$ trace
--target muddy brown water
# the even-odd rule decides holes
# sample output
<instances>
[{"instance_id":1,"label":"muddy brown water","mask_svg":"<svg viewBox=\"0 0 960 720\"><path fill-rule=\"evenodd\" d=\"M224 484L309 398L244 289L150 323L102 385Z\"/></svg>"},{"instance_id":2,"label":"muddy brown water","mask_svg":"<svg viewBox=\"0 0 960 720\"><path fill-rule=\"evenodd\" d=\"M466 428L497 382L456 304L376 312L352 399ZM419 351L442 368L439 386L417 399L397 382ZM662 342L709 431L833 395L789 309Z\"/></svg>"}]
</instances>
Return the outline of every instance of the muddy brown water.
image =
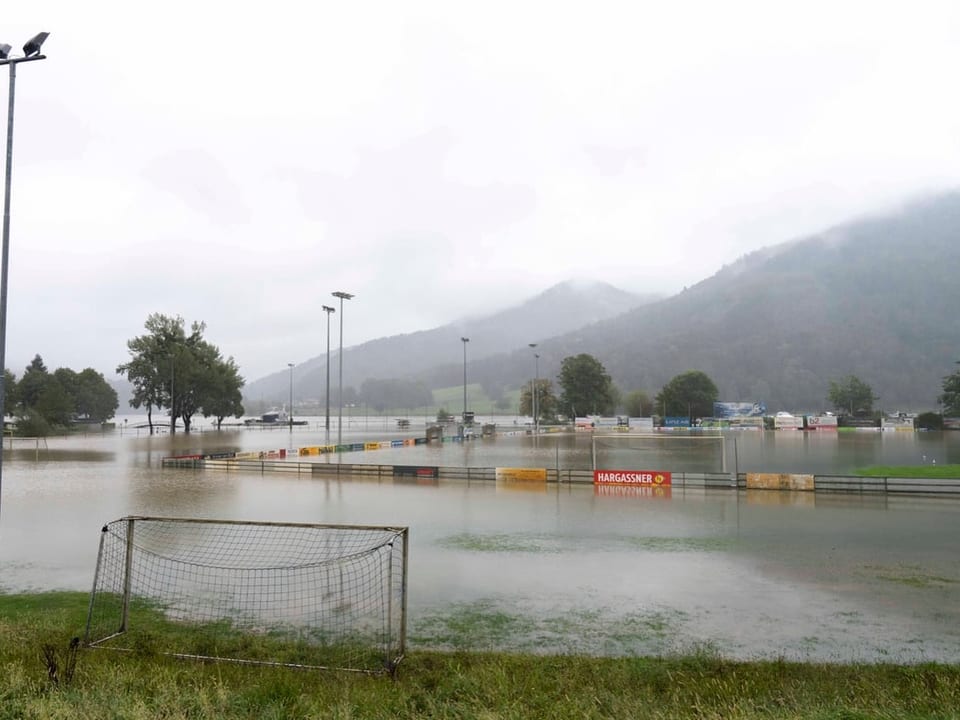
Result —
<instances>
[{"instance_id":1,"label":"muddy brown water","mask_svg":"<svg viewBox=\"0 0 960 720\"><path fill-rule=\"evenodd\" d=\"M288 431L239 430L153 437L130 430L6 446L0 512L0 589L7 592L40 589L90 590L101 525L129 514L304 522L403 525L410 526L409 631L411 647L460 647L621 655L706 651L733 657L779 657L836 661L960 661L960 499L901 496L753 492L675 488L669 496L656 498L623 490L597 492L589 485L551 485L531 491L488 482L352 480L270 473L225 473L162 469L163 456L188 452L288 448L325 443L315 418L309 426ZM785 472L848 472L863 465L960 462L960 433L858 433L811 437L807 434L741 433L727 441L727 470ZM590 442L582 436L534 438L520 434L473 442L373 451L349 458L349 462L493 466L590 466ZM399 436L378 419L345 431L350 442ZM659 462L656 454L610 454L616 464Z\"/></svg>"}]
</instances>

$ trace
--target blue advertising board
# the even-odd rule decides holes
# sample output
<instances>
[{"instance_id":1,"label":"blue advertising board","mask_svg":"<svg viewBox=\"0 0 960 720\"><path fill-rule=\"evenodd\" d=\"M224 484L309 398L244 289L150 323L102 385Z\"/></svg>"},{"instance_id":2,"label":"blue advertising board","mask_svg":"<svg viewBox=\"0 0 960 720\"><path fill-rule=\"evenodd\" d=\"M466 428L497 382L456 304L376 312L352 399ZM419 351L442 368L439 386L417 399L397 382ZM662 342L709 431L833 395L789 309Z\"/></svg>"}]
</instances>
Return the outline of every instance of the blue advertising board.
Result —
<instances>
[{"instance_id":1,"label":"blue advertising board","mask_svg":"<svg viewBox=\"0 0 960 720\"><path fill-rule=\"evenodd\" d=\"M714 402L713 416L719 419L745 417L763 417L766 413L766 408L765 403L761 402L752 403L746 402Z\"/></svg>"}]
</instances>

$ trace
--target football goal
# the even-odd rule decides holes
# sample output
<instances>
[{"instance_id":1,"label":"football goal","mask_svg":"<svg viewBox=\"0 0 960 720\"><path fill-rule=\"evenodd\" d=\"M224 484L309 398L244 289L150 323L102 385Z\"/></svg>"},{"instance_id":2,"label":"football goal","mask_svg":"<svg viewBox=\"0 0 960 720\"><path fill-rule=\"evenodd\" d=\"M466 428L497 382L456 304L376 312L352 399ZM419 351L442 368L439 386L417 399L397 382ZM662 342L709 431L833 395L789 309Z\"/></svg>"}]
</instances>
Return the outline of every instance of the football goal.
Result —
<instances>
[{"instance_id":1,"label":"football goal","mask_svg":"<svg viewBox=\"0 0 960 720\"><path fill-rule=\"evenodd\" d=\"M621 433L613 435L600 435L592 437L592 469L659 470L674 472L711 473L726 473L725 438L719 434L640 434Z\"/></svg>"},{"instance_id":2,"label":"football goal","mask_svg":"<svg viewBox=\"0 0 960 720\"><path fill-rule=\"evenodd\" d=\"M87 646L172 655L177 657L311 668L393 673L405 652L408 528L231 521L127 516L102 527L94 584L91 595L85 637Z\"/></svg>"}]
</instances>

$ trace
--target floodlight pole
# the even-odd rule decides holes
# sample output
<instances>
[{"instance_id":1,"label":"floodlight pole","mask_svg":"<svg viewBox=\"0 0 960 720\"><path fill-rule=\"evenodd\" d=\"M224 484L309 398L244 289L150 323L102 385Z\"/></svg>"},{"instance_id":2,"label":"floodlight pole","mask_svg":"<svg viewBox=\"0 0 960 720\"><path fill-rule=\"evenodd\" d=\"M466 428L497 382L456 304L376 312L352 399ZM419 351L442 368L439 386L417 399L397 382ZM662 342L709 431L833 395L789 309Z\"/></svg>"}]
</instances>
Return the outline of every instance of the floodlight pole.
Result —
<instances>
[{"instance_id":1,"label":"floodlight pole","mask_svg":"<svg viewBox=\"0 0 960 720\"><path fill-rule=\"evenodd\" d=\"M534 435L538 437L539 429L538 386L539 375L538 366L539 355L534 351L535 363L535 377L531 393L531 407L534 420ZM537 346L537 343L528 343L529 347L534 350Z\"/></svg>"},{"instance_id":2,"label":"floodlight pole","mask_svg":"<svg viewBox=\"0 0 960 720\"><path fill-rule=\"evenodd\" d=\"M0 494L2 494L2 466L3 454L2 450L3 428L6 411L5 398L6 363L5 358L9 257L9 241L12 165L16 65L20 63L46 59L44 55L38 54L40 46L46 38L47 33L39 33L24 46L25 57L12 58L8 57L10 45L0 45L0 65L7 65L9 69L9 79L4 192L4 210L2 226L2 249L0 255L2 266L0 270Z\"/></svg>"},{"instance_id":3,"label":"floodlight pole","mask_svg":"<svg viewBox=\"0 0 960 720\"><path fill-rule=\"evenodd\" d=\"M340 316L339 320L340 326L339 353L339 379L338 402L339 406L338 417L338 437L337 444L339 447L342 443L342 422L343 400L342 394L343 384L343 301L352 299L355 295L342 291L336 291L331 294L340 300Z\"/></svg>"},{"instance_id":4,"label":"floodlight pole","mask_svg":"<svg viewBox=\"0 0 960 720\"><path fill-rule=\"evenodd\" d=\"M469 338L465 337L461 337L461 341L463 345L463 408L461 437L465 436L467 416L467 364L466 349Z\"/></svg>"},{"instance_id":5,"label":"floodlight pole","mask_svg":"<svg viewBox=\"0 0 960 720\"><path fill-rule=\"evenodd\" d=\"M288 415L288 422L291 435L292 435L293 421L293 373L294 363L287 363L289 370L289 395L290 409Z\"/></svg>"},{"instance_id":6,"label":"floodlight pole","mask_svg":"<svg viewBox=\"0 0 960 720\"><path fill-rule=\"evenodd\" d=\"M329 434L330 426L330 314L335 312L335 308L324 305L321 307L327 316L326 353L326 406L325 429Z\"/></svg>"}]
</instances>

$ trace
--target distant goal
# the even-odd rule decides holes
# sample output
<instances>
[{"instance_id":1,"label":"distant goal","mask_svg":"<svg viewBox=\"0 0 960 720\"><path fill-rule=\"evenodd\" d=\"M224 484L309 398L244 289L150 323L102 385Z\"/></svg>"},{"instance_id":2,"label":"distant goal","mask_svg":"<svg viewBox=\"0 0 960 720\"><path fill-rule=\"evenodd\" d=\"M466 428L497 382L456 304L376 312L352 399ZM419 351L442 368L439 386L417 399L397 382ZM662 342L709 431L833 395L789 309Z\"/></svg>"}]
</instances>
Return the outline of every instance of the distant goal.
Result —
<instances>
[{"instance_id":1,"label":"distant goal","mask_svg":"<svg viewBox=\"0 0 960 720\"><path fill-rule=\"evenodd\" d=\"M103 526L85 636L87 646L172 655L177 657L310 668L393 673L405 654L408 539L408 528L255 522L127 516Z\"/></svg>"},{"instance_id":2,"label":"distant goal","mask_svg":"<svg viewBox=\"0 0 960 720\"><path fill-rule=\"evenodd\" d=\"M654 470L695 473L727 473L725 437L719 434L681 434L677 433L649 434L620 433L613 435L599 435L593 437L591 451L593 469Z\"/></svg>"}]
</instances>

